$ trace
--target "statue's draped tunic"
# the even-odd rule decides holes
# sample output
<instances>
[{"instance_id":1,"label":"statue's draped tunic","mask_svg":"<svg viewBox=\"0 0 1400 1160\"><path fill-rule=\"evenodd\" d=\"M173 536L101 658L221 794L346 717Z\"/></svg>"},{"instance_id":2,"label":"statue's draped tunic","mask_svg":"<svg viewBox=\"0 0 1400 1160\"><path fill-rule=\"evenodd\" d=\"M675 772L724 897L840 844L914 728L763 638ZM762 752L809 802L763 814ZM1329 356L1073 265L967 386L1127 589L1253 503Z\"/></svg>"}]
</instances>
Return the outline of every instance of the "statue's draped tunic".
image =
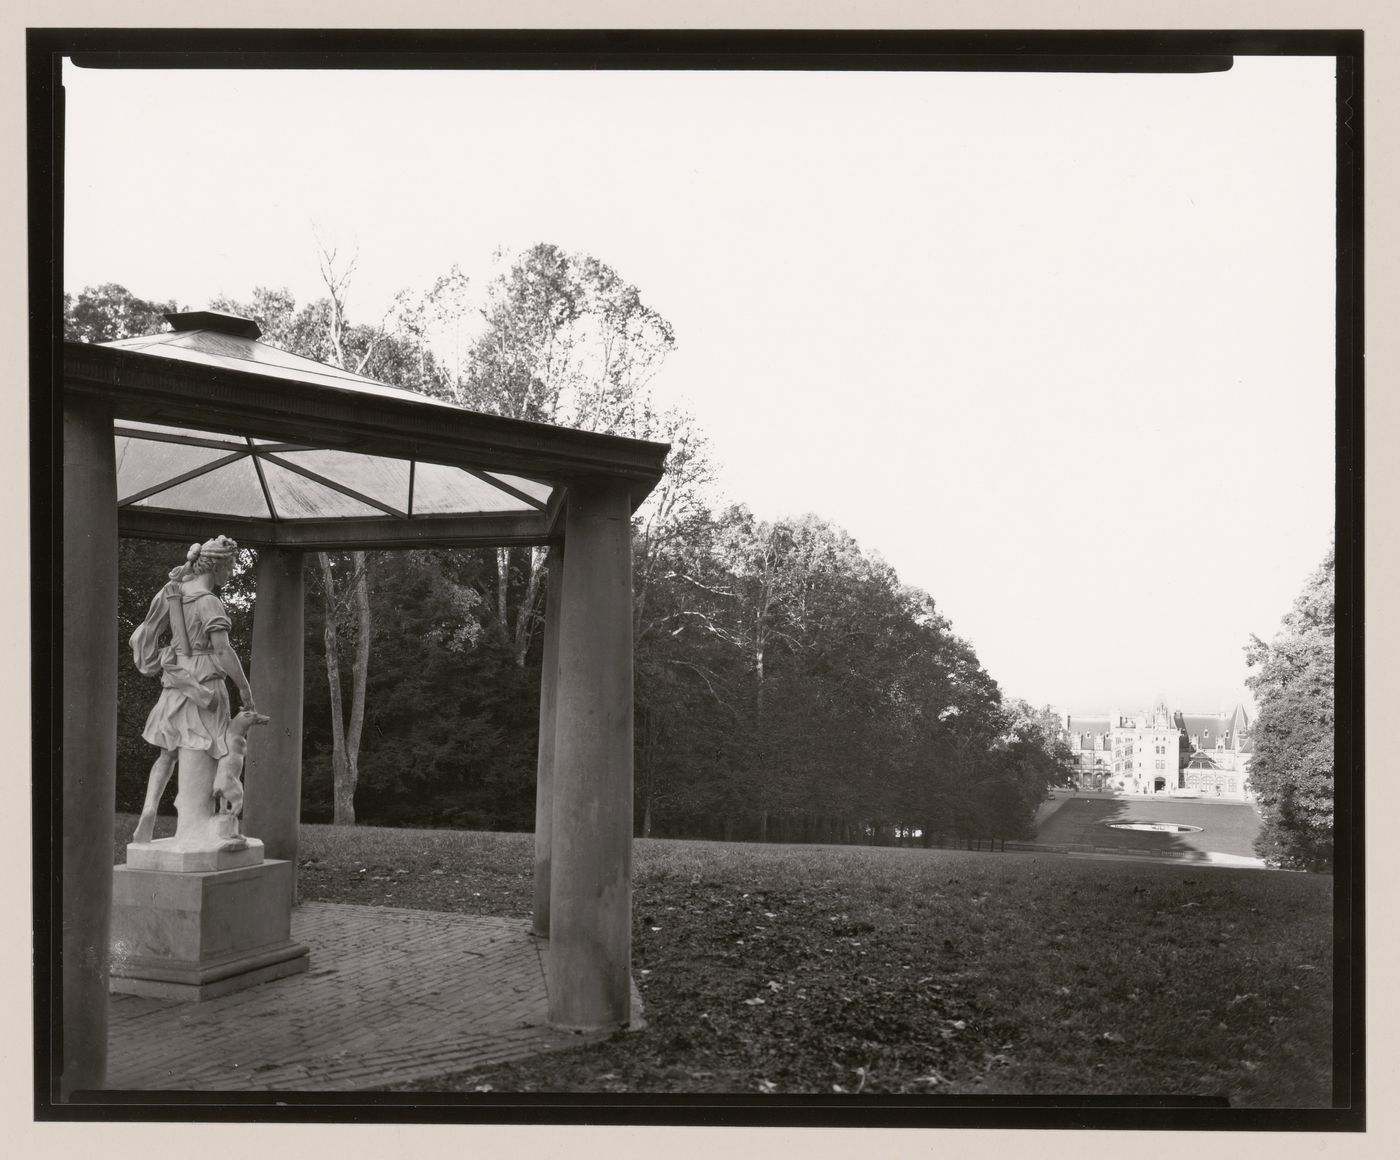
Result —
<instances>
[{"instance_id":1,"label":"statue's draped tunic","mask_svg":"<svg viewBox=\"0 0 1400 1160\"><path fill-rule=\"evenodd\" d=\"M205 749L213 759L227 755L226 735L230 722L230 703L223 675L208 637L213 630L230 628L230 621L221 600L212 593L184 594L174 582L157 593L145 623L133 635L131 642L138 669L151 675L161 672L162 691L146 722L142 738L161 749ZM177 651L177 639L158 649L156 639L169 618L161 615L161 606L173 598L180 602L190 652Z\"/></svg>"}]
</instances>

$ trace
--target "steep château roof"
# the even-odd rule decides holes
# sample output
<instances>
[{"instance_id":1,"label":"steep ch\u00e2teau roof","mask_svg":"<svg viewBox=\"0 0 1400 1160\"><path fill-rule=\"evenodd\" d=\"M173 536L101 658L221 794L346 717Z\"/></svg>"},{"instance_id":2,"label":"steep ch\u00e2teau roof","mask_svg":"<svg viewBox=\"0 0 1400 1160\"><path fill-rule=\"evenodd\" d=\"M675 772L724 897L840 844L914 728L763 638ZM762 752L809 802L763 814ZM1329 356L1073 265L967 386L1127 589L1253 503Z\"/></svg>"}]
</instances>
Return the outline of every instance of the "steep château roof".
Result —
<instances>
[{"instance_id":1,"label":"steep ch\u00e2teau roof","mask_svg":"<svg viewBox=\"0 0 1400 1160\"><path fill-rule=\"evenodd\" d=\"M1222 740L1224 749L1235 750L1240 748L1249 723L1248 717L1242 705L1238 705L1230 714L1206 714L1177 712L1175 716L1176 724L1188 737L1193 739L1193 745L1200 749L1215 749L1217 740Z\"/></svg>"}]
</instances>

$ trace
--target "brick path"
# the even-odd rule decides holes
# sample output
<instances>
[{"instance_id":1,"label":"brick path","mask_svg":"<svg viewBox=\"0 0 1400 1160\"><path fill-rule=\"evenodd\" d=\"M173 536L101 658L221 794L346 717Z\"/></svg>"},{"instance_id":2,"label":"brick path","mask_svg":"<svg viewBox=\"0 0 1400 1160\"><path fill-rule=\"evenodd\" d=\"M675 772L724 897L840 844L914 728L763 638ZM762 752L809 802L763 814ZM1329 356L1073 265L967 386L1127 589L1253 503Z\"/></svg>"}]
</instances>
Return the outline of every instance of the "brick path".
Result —
<instances>
[{"instance_id":1,"label":"brick path","mask_svg":"<svg viewBox=\"0 0 1400 1160\"><path fill-rule=\"evenodd\" d=\"M594 1037L549 1029L542 945L530 935L528 921L359 905L304 903L292 912L292 938L311 947L310 971L204 1002L185 1003L123 995L111 996L108 1083L114 1089L346 1091L442 1075L580 1044ZM633 1023L640 1023L640 1005L633 987Z\"/></svg>"}]
</instances>

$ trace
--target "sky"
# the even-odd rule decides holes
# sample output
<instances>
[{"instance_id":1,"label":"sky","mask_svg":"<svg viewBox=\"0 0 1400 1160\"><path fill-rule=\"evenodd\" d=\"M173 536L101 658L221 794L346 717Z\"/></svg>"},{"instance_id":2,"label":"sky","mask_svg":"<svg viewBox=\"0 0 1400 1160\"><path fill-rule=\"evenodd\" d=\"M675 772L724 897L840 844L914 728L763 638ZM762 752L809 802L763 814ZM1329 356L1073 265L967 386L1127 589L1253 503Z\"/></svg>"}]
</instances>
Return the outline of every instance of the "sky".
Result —
<instances>
[{"instance_id":1,"label":"sky","mask_svg":"<svg viewBox=\"0 0 1400 1160\"><path fill-rule=\"evenodd\" d=\"M1268 639L1331 543L1334 512L1334 63L1328 58L1239 58L1227 73L1182 76L826 73L342 73L93 71L67 67L65 288L117 281L138 295L200 309L219 294L246 298L257 285L289 287L301 302L321 295L316 238L358 259L348 305L353 321L374 322L397 290L421 290L456 264L482 290L495 252L545 241L607 261L674 325L678 345L653 385L662 400L686 405L711 440L723 497L770 519L813 512L842 527L932 596L1007 695L1074 713L1250 706L1244 648L1252 633Z\"/></svg>"}]
</instances>

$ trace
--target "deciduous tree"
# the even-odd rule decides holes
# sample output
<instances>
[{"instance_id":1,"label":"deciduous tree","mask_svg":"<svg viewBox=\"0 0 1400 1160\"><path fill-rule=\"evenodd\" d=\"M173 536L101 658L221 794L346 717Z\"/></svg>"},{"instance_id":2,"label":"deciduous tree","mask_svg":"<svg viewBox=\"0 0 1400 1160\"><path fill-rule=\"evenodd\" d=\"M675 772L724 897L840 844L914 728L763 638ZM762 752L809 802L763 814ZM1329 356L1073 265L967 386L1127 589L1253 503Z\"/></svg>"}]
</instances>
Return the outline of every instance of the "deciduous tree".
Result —
<instances>
[{"instance_id":1,"label":"deciduous tree","mask_svg":"<svg viewBox=\"0 0 1400 1160\"><path fill-rule=\"evenodd\" d=\"M212 307L257 319L265 342L296 354L397 385L423 387L421 376L431 374L431 356L423 349L421 333L406 334L405 318L413 316L410 294L400 293L373 327L351 323L346 305L356 266L356 256L340 257L334 248L321 241L318 254L320 272L328 296L298 308L294 297L285 289L256 288L251 302L217 298ZM354 550L339 557L323 551L317 554L323 611L322 626L328 689L334 794L334 824L355 824L355 793L359 780L359 756L365 716L374 620L370 597L375 554ZM342 637L351 641L349 712L345 712L341 659ZM416 308L420 313L428 308L420 302Z\"/></svg>"},{"instance_id":2,"label":"deciduous tree","mask_svg":"<svg viewBox=\"0 0 1400 1160\"><path fill-rule=\"evenodd\" d=\"M643 301L639 290L598 259L585 255L571 255L550 244L538 244L512 260L500 253L497 260L511 263L491 280L481 312L485 325L469 350L464 374L449 392L456 402L491 414L661 441L678 432L683 417L653 408L647 387L675 343L671 325ZM537 548L526 549L516 572L517 551L503 547L497 550L496 612L500 639L510 643L518 665L523 665L539 619L545 552Z\"/></svg>"},{"instance_id":3,"label":"deciduous tree","mask_svg":"<svg viewBox=\"0 0 1400 1160\"><path fill-rule=\"evenodd\" d=\"M1260 855L1272 864L1294 869L1329 870L1333 861L1335 687L1335 551L1330 549L1321 566L1308 580L1271 644L1253 636L1245 653L1253 673L1247 681L1259 710L1249 734L1252 750L1248 781L1256 797L1264 825L1255 846Z\"/></svg>"},{"instance_id":4,"label":"deciduous tree","mask_svg":"<svg viewBox=\"0 0 1400 1160\"><path fill-rule=\"evenodd\" d=\"M142 299L118 283L107 283L94 287L86 287L76 295L64 293L64 335L70 340L94 343L108 342L160 332L167 329L164 314L177 312L179 308L174 301L161 302Z\"/></svg>"}]
</instances>

